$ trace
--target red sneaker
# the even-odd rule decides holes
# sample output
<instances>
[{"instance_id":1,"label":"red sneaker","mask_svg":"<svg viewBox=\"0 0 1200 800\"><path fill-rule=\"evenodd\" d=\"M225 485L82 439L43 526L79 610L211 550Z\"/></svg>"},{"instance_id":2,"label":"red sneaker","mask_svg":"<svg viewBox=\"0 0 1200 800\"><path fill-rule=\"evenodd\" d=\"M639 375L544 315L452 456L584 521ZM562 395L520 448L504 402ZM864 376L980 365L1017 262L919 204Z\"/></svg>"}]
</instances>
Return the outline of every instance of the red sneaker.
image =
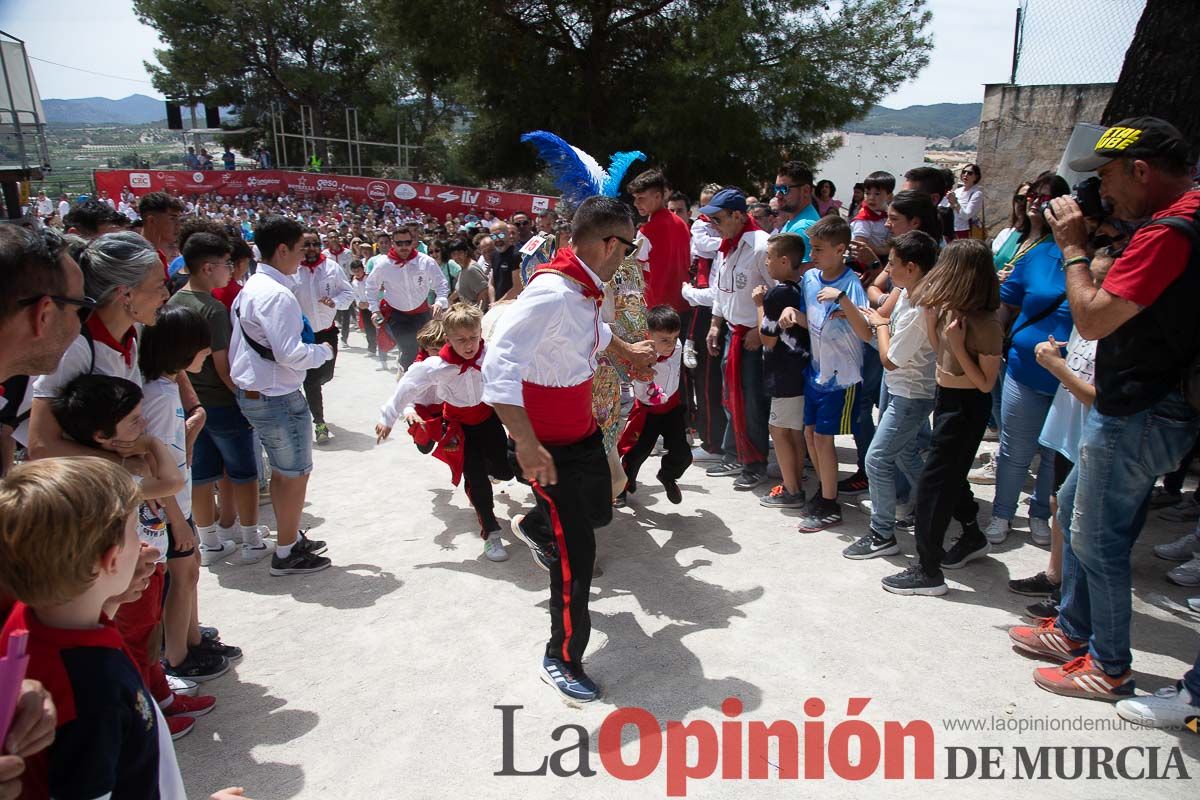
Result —
<instances>
[{"instance_id":1,"label":"red sneaker","mask_svg":"<svg viewBox=\"0 0 1200 800\"><path fill-rule=\"evenodd\" d=\"M180 716L167 716L166 720L172 740L177 740L185 736L190 733L196 721L190 717Z\"/></svg>"},{"instance_id":2,"label":"red sneaker","mask_svg":"<svg viewBox=\"0 0 1200 800\"><path fill-rule=\"evenodd\" d=\"M1087 643L1068 638L1057 625L1057 618L1043 620L1037 627L1019 626L1009 628L1009 636L1015 646L1027 652L1062 662L1070 661L1087 653Z\"/></svg>"},{"instance_id":3,"label":"red sneaker","mask_svg":"<svg viewBox=\"0 0 1200 800\"><path fill-rule=\"evenodd\" d=\"M1131 671L1127 670L1120 676L1110 676L1095 665L1089 653L1073 660L1060 667L1045 667L1034 670L1033 679L1039 687L1056 694L1087 699L1114 701L1134 696L1135 686Z\"/></svg>"},{"instance_id":4,"label":"red sneaker","mask_svg":"<svg viewBox=\"0 0 1200 800\"><path fill-rule=\"evenodd\" d=\"M163 715L169 718L178 717L186 717L195 718L209 713L215 706L216 698L212 696L188 696L173 692L173 700L169 705L162 709Z\"/></svg>"}]
</instances>

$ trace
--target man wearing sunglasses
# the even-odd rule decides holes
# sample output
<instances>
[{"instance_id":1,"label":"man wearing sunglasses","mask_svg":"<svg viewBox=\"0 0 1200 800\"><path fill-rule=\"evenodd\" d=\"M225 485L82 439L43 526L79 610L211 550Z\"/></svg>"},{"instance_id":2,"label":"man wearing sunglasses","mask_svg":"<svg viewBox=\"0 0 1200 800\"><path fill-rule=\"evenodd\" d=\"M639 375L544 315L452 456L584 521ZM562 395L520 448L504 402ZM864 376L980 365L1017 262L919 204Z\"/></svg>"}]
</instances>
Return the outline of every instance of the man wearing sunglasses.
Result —
<instances>
[{"instance_id":1,"label":"man wearing sunglasses","mask_svg":"<svg viewBox=\"0 0 1200 800\"><path fill-rule=\"evenodd\" d=\"M738 477L733 488L744 491L752 489L767 479L768 430L769 404L764 385L758 311L752 295L756 287L776 285L766 270L768 234L760 229L748 213L745 195L738 189L731 187L720 190L700 211L711 219L723 239L713 268L716 278L712 316L706 342L709 355L722 358L728 424L723 440L724 460L708 469L705 474L714 477ZM722 329L728 329L722 345Z\"/></svg>"},{"instance_id":2,"label":"man wearing sunglasses","mask_svg":"<svg viewBox=\"0 0 1200 800\"><path fill-rule=\"evenodd\" d=\"M612 486L610 469L592 407L592 388L597 352L604 349L644 371L656 361L651 341L631 345L614 336L602 317L603 287L633 249L634 226L628 208L613 198L594 196L583 201L574 215L570 247L559 248L553 260L534 271L527 288L498 321L483 358L484 402L494 407L515 442L515 454L524 478L533 485L537 506L531 513L512 518L513 533L529 545L536 562L550 573L551 636L541 661L540 677L572 704L595 701L600 690L583 670L582 660L592 631L588 606L596 548L594 531L612 519Z\"/></svg>"},{"instance_id":3,"label":"man wearing sunglasses","mask_svg":"<svg viewBox=\"0 0 1200 800\"><path fill-rule=\"evenodd\" d=\"M55 234L38 234L10 224L0 226L0 342L5 343L0 349L0 426L14 428L27 416L26 395L30 393L30 377L54 372L64 353L80 333L81 323L95 307L94 301L84 296L84 282L82 272ZM6 447L0 462L0 476L5 472L12 453Z\"/></svg>"},{"instance_id":4,"label":"man wearing sunglasses","mask_svg":"<svg viewBox=\"0 0 1200 800\"><path fill-rule=\"evenodd\" d=\"M449 283L438 264L429 256L417 251L415 238L407 226L398 228L392 242L392 246L376 264L366 281L365 289L374 324L378 327L386 326L388 333L396 344L400 369L405 370L412 364L418 353L416 335L419 329L432 318L439 318L448 306ZM435 303L431 306L428 299L431 288L435 293ZM381 362L386 363L386 356L381 354Z\"/></svg>"},{"instance_id":5,"label":"man wearing sunglasses","mask_svg":"<svg viewBox=\"0 0 1200 800\"><path fill-rule=\"evenodd\" d=\"M490 224L490 235L494 248L489 258L489 264L491 271L495 298L497 302L515 298L521 289L513 274L519 274L521 256L514 244L514 228L499 219Z\"/></svg>"},{"instance_id":6,"label":"man wearing sunglasses","mask_svg":"<svg viewBox=\"0 0 1200 800\"><path fill-rule=\"evenodd\" d=\"M780 232L785 233L795 233L803 237L806 253L811 253L811 245L806 234L806 229L820 219L820 215L812 201L814 177L811 169L797 161L787 161L779 167L774 186L774 196L778 199L779 213L788 218Z\"/></svg>"}]
</instances>

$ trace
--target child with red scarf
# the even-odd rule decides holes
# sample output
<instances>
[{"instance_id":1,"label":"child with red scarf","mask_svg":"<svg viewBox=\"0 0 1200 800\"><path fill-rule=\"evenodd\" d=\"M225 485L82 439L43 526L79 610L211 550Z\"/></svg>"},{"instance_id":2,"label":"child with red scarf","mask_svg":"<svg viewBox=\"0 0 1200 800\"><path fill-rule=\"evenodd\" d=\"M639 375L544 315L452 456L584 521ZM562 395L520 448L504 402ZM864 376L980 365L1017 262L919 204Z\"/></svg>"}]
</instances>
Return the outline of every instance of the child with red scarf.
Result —
<instances>
[{"instance_id":1,"label":"child with red scarf","mask_svg":"<svg viewBox=\"0 0 1200 800\"><path fill-rule=\"evenodd\" d=\"M484 350L481 334L482 311L471 304L454 304L441 320L446 340L438 354L413 363L398 383L391 399L381 407L381 419L376 427L377 441L381 442L388 437L398 417L402 415L410 425L420 427L439 444L433 455L450 465L454 485L465 477L465 488L480 523L485 555L490 561L504 561L509 557L500 539L500 527L495 517L491 479L510 480L513 476L507 457L507 437L493 409L483 401L483 380L480 365ZM442 403L442 417L426 421L416 410L416 402L434 399Z\"/></svg>"},{"instance_id":2,"label":"child with red scarf","mask_svg":"<svg viewBox=\"0 0 1200 800\"><path fill-rule=\"evenodd\" d=\"M712 356L723 356L725 407L729 423L723 442L724 460L708 469L705 474L713 477L738 475L733 488L746 491L766 481L769 403L764 385L762 363L762 342L758 327L758 312L752 296L756 287L776 285L766 268L768 234L748 215L745 195L738 189L731 187L719 191L700 212L710 218L721 234L722 240L714 269L716 281L712 319L707 338L707 347ZM720 345L721 330L727 328L723 351Z\"/></svg>"},{"instance_id":3,"label":"child with red scarf","mask_svg":"<svg viewBox=\"0 0 1200 800\"><path fill-rule=\"evenodd\" d=\"M886 227L887 209L892 199L895 187L895 176L882 170L868 174L864 181L864 199L856 215L850 222L852 243L850 252L862 267L869 267L873 262L886 263L889 253L887 243L891 235Z\"/></svg>"},{"instance_id":4,"label":"child with red scarf","mask_svg":"<svg viewBox=\"0 0 1200 800\"><path fill-rule=\"evenodd\" d=\"M663 304L651 308L647 314L647 329L657 357L651 380L632 380L634 403L618 446L627 480L626 488L617 499L625 502L627 492L636 492L638 471L661 435L666 449L657 478L664 486L668 500L675 505L681 503L682 497L677 481L692 462L692 453L687 441L687 409L681 392L682 352L679 337L682 326L680 316L671 306Z\"/></svg>"}]
</instances>

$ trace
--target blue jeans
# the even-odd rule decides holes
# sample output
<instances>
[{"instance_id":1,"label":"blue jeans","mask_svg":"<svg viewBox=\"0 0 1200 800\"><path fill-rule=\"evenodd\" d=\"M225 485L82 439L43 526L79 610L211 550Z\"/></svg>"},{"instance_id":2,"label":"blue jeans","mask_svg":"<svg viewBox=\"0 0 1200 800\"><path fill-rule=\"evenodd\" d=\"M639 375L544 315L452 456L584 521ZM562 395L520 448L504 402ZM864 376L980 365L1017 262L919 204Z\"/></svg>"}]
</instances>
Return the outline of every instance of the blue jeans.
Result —
<instances>
[{"instance_id":1,"label":"blue jeans","mask_svg":"<svg viewBox=\"0 0 1200 800\"><path fill-rule=\"evenodd\" d=\"M299 477L312 472L312 419L305 396L298 390L286 395L271 397L264 394L252 399L246 396L246 392L239 390L237 396L239 407L260 438L273 470L286 477Z\"/></svg>"},{"instance_id":2,"label":"blue jeans","mask_svg":"<svg viewBox=\"0 0 1200 800\"><path fill-rule=\"evenodd\" d=\"M743 351L741 365L741 383L745 407L747 432L751 441L762 456L762 462L741 465L746 469L752 469L765 472L768 449L770 399L766 396L763 378L762 348L752 351ZM727 459L737 460L736 438L730 413L727 406L725 411L728 422L723 438L722 449ZM724 375L729 355L729 349L734 336L726 335L721 365Z\"/></svg>"},{"instance_id":3,"label":"blue jeans","mask_svg":"<svg viewBox=\"0 0 1200 800\"><path fill-rule=\"evenodd\" d=\"M857 399L858 428L854 435L858 470L865 470L865 460L872 443L876 429L873 414L874 407L880 405L880 395L883 373L883 369L878 350L869 344L863 343L862 383Z\"/></svg>"},{"instance_id":4,"label":"blue jeans","mask_svg":"<svg viewBox=\"0 0 1200 800\"><path fill-rule=\"evenodd\" d=\"M1192 668L1183 676L1183 682L1191 697L1192 704L1200 706L1200 653L1198 653L1195 663Z\"/></svg>"},{"instance_id":5,"label":"blue jeans","mask_svg":"<svg viewBox=\"0 0 1200 800\"><path fill-rule=\"evenodd\" d=\"M1054 492L1054 451L1037 443L1054 396L1040 393L1018 382L1010 375L1006 375L1003 384L1002 416L996 472L996 486L992 517L1011 521L1015 515L1021 490L1035 451L1042 453L1030 506L1029 518L1048 520L1050 516L1049 501Z\"/></svg>"},{"instance_id":6,"label":"blue jeans","mask_svg":"<svg viewBox=\"0 0 1200 800\"><path fill-rule=\"evenodd\" d=\"M1002 413L1002 403L1003 387L1007 373L1006 366L1006 358L1001 358L999 365L999 369L996 380L990 395L992 399L992 415L989 421L989 427L995 427L998 431L1001 427Z\"/></svg>"},{"instance_id":7,"label":"blue jeans","mask_svg":"<svg viewBox=\"0 0 1200 800\"><path fill-rule=\"evenodd\" d=\"M866 456L865 465L872 505L871 529L881 536L889 538L894 537L895 523L895 511L898 497L897 474L905 475L908 485L916 485L924 462L918 452L918 441L922 428L926 427L935 403L934 399L912 399L889 394L888 402Z\"/></svg>"},{"instance_id":8,"label":"blue jeans","mask_svg":"<svg viewBox=\"0 0 1200 800\"><path fill-rule=\"evenodd\" d=\"M206 422L196 439L193 452L192 485L202 485L217 481L225 473L233 484L249 483L258 479L258 466L261 462L254 447L254 430L238 406L209 406L205 408L207 417Z\"/></svg>"},{"instance_id":9,"label":"blue jeans","mask_svg":"<svg viewBox=\"0 0 1200 800\"><path fill-rule=\"evenodd\" d=\"M1150 409L1124 417L1106 416L1093 408L1085 421L1076 465L1058 493L1059 521L1064 533L1062 599L1057 623L1069 638L1088 641L1092 659L1106 672L1116 676L1130 667L1131 572L1130 553L1145 521L1149 495L1158 476L1174 469L1191 447L1200 425L1200 419L1178 392L1173 392Z\"/></svg>"},{"instance_id":10,"label":"blue jeans","mask_svg":"<svg viewBox=\"0 0 1200 800\"><path fill-rule=\"evenodd\" d=\"M910 501L915 480L911 481L900 471L895 474L895 494L897 503L906 503ZM916 434L916 449L919 454L927 453L931 446L932 428L928 414ZM892 397L885 379L880 386L879 406L881 413L887 409Z\"/></svg>"}]
</instances>

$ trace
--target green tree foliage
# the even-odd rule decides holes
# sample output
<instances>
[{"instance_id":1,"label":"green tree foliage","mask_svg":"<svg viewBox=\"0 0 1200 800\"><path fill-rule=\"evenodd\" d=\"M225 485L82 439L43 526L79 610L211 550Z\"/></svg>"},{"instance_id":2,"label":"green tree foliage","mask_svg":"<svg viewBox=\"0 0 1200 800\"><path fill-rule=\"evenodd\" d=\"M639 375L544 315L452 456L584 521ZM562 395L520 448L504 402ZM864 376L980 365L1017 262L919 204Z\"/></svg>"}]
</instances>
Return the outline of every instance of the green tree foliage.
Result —
<instances>
[{"instance_id":1,"label":"green tree foliage","mask_svg":"<svg viewBox=\"0 0 1200 800\"><path fill-rule=\"evenodd\" d=\"M353 104L382 130L399 122L414 144L423 145L418 166L422 177L528 186L539 184L540 162L518 136L529 129L550 129L604 161L614 150L641 149L680 187L691 190L708 181L754 184L770 180L781 158L817 159L824 152L817 135L865 114L875 102L925 67L931 42L925 31L931 17L923 0L414 0L135 0L135 8L167 41L154 79L161 90L216 96L220 101L259 110L270 100L319 106L326 118Z\"/></svg>"}]
</instances>

